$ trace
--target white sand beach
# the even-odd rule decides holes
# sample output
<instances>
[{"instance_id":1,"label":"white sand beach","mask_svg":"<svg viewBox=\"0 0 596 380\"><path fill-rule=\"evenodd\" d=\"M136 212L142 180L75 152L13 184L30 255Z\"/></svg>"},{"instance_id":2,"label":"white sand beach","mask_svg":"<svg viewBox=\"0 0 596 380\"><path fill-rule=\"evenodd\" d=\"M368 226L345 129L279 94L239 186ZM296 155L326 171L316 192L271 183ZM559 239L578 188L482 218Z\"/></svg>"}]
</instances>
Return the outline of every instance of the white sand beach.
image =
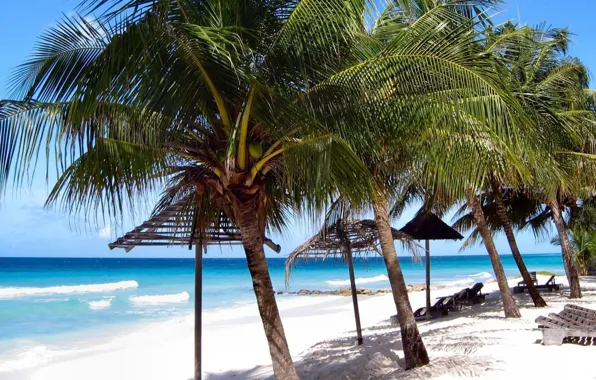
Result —
<instances>
[{"instance_id":1,"label":"white sand beach","mask_svg":"<svg viewBox=\"0 0 596 380\"><path fill-rule=\"evenodd\" d=\"M490 293L485 304L472 307L437 320L418 324L431 359L431 365L409 371L403 371L403 357L398 326L390 324L389 317L395 314L395 307L390 294L359 297L365 345L356 347L353 313L350 297L326 296L277 296L290 348L302 379L460 379L464 378L515 379L531 374L532 378L545 379L555 378L596 379L593 361L596 351L596 346L584 346L567 343L562 346L544 346L540 344L542 335L534 321L537 316L560 311L569 300L565 291L542 294L549 305L546 309L534 309L528 294L516 295L522 314L522 319L504 319L496 283L486 283L483 292ZM126 379L187 380L192 378L193 358L193 325L190 317L142 328L83 354L48 363L20 375L32 380ZM272 376L267 346L255 303L236 308L204 312L203 367L205 379L263 379ZM596 309L596 280L585 278L582 282L585 297L572 303ZM424 292L412 292L409 297L414 308L424 305ZM460 288L445 288L433 292L433 297L450 294ZM1 373L0 378L11 378L9 373ZM562 276L556 282L567 283ZM514 285L518 280L511 279L510 284Z\"/></svg>"}]
</instances>

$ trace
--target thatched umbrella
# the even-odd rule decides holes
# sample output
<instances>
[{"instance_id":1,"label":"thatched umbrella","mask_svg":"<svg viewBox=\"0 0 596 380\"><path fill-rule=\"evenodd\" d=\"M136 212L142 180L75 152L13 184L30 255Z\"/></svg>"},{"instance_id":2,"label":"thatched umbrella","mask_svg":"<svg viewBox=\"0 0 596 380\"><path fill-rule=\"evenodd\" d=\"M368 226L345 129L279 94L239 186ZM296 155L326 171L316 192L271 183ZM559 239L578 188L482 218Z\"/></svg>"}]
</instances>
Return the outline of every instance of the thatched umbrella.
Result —
<instances>
[{"instance_id":1,"label":"thatched umbrella","mask_svg":"<svg viewBox=\"0 0 596 380\"><path fill-rule=\"evenodd\" d=\"M414 218L399 230L417 240L425 240L426 285L426 313L427 319L430 319L430 245L429 240L458 240L464 237L457 231L445 223L437 216L431 212L419 212Z\"/></svg>"},{"instance_id":2,"label":"thatched umbrella","mask_svg":"<svg viewBox=\"0 0 596 380\"><path fill-rule=\"evenodd\" d=\"M109 245L110 249L121 248L128 252L138 246L189 246L189 250L194 244L195 248L195 326L194 380L198 380L202 377L201 364L202 309L202 254L206 249L207 245L219 245L224 244L241 245L241 235L238 228L222 215L219 221L202 230L198 230L194 209L188 206L188 201L181 201L166 208ZM266 237L264 243L278 254L282 248Z\"/></svg>"},{"instance_id":3,"label":"thatched umbrella","mask_svg":"<svg viewBox=\"0 0 596 380\"><path fill-rule=\"evenodd\" d=\"M358 346L363 343L360 321L353 262L353 255L367 255L372 252L382 255L379 249L379 238L375 220L353 220L340 220L320 232L306 241L290 253L286 261L286 285L288 285L292 268L298 260L319 259L325 260L329 257L340 257L348 266L358 342ZM409 236L397 230L392 228L392 232L394 240L400 240L407 244L412 252L416 253L416 245Z\"/></svg>"}]
</instances>

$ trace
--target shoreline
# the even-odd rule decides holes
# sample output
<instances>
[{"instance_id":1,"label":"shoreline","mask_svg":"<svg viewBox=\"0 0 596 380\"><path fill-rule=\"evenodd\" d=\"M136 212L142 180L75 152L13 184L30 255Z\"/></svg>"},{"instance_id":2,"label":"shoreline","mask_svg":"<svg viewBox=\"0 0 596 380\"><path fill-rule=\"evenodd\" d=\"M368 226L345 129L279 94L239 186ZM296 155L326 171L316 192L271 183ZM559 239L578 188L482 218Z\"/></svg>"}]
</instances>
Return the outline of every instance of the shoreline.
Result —
<instances>
[{"instance_id":1,"label":"shoreline","mask_svg":"<svg viewBox=\"0 0 596 380\"><path fill-rule=\"evenodd\" d=\"M192 374L192 358L193 352L192 331L194 327L194 315L190 314L162 321L150 322L139 324L132 330L107 339L92 339L84 343L92 343L91 347L54 351L60 354L47 360L25 368L10 371L0 372L0 379L73 379L88 378L89 374L83 375L87 367L100 368L113 366L116 361L119 367L126 367L128 362L142 360L144 355L138 355L135 351L151 350L155 348L161 358L166 351L178 353L171 361L186 361L191 365L180 365L181 369L179 377L173 377L187 380ZM252 339L241 340L247 343L251 340L266 344L256 302L229 307L203 310L203 367L215 373L232 369L223 367L216 358L231 350L225 346L225 342L240 348L238 355L248 347L241 345L235 345L236 337L242 335L245 326L250 325ZM331 313L352 311L351 297L324 295L302 297L285 295L278 297L278 305L284 321L291 319L295 328L296 322L313 316L320 317ZM270 361L268 350L260 350L257 361L248 358L244 360L241 368L250 369L254 364L267 365ZM122 374L98 375L97 379L106 378L121 378L132 379L137 378L135 371L141 368L140 363L129 367L131 373L127 377ZM162 377L155 375L161 371L152 371L148 378L161 379L169 379L174 368L169 368L166 364ZM311 339L300 343L301 351L316 343L319 339ZM387 293L379 296L358 296L360 302L370 299L388 297ZM124 351L127 360L117 359L113 352L117 352L120 357ZM347 329L353 329L353 318L347 324ZM295 334L285 327L287 336ZM155 359L161 364L165 359L156 357ZM164 350L162 344L167 344L170 349ZM212 355L208 352L215 348ZM209 361L213 366L207 365Z\"/></svg>"},{"instance_id":2,"label":"shoreline","mask_svg":"<svg viewBox=\"0 0 596 380\"><path fill-rule=\"evenodd\" d=\"M129 336L151 330L157 327L174 323L192 322L194 313L190 310L187 314L140 322L128 321L120 325L109 328L104 327L88 331L54 336L44 343L31 341L28 345L0 352L0 380L9 374L11 378L29 378L24 375L37 368L120 347L120 341ZM350 288L338 288L334 290L318 290L280 291L276 292L279 307L282 309L290 305L290 308L302 305L303 303L310 304L310 301L295 301L303 296L316 297L334 297L343 298L352 296ZM203 310L203 319L218 318L223 321L231 315L252 315L256 309L256 300L250 301L239 301L233 305L208 308ZM359 297L364 296L379 296L390 293L391 289L383 288L357 288ZM425 291L425 284L416 283L407 285L409 292ZM448 285L431 285L431 290L443 289ZM84 348L79 347L84 344Z\"/></svg>"},{"instance_id":3,"label":"shoreline","mask_svg":"<svg viewBox=\"0 0 596 380\"><path fill-rule=\"evenodd\" d=\"M76 357L65 357L19 372L18 376L6 377L17 373L0 373L0 378L42 380L59 378L64 380L85 378L90 379L159 379L186 380L192 377L193 344L192 339L193 319L190 315L163 322L156 322L149 325L140 326L138 330L116 338L101 350L92 350ZM256 304L252 303L232 308L203 311L203 371L206 379L261 379L271 375L270 358ZM352 306L350 297L321 295L313 297L278 297L279 307L291 352L299 370L309 378L322 347L342 341L348 353L354 351L355 331ZM389 321L396 309L390 293L374 296L358 296L365 339L378 340L370 336L383 329L396 330ZM465 321L467 314L483 313L504 323L511 323L500 317L503 311L493 310L500 303L496 283L486 283L482 293L489 292L488 300L489 310L484 306L456 316L419 324L423 338L429 347L433 346L432 337L425 336L428 327ZM424 290L409 293L413 310L424 305ZM460 291L461 286L433 290L432 298ZM516 298L524 300L522 315L539 314L544 310L527 308L527 294ZM534 328L533 318L528 326L528 318L524 316L524 326ZM400 341L398 330L393 334L395 343ZM517 328L520 324L512 320L510 327ZM564 299L558 295L548 294L550 303L553 296ZM565 283L564 277L558 277L557 282ZM514 285L517 280L511 279L509 285ZM429 353L434 357L433 350L429 348Z\"/></svg>"}]
</instances>

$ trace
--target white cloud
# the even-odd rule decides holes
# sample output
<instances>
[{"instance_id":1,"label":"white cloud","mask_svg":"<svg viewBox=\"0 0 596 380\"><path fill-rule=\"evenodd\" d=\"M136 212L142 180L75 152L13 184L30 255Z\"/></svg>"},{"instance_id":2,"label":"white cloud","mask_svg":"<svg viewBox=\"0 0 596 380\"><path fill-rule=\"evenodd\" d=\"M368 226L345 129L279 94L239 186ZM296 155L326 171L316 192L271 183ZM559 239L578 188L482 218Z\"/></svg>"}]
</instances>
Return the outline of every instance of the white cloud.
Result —
<instances>
[{"instance_id":1,"label":"white cloud","mask_svg":"<svg viewBox=\"0 0 596 380\"><path fill-rule=\"evenodd\" d=\"M108 224L106 225L98 231L98 236L103 239L109 239L111 236L111 226L112 225Z\"/></svg>"}]
</instances>

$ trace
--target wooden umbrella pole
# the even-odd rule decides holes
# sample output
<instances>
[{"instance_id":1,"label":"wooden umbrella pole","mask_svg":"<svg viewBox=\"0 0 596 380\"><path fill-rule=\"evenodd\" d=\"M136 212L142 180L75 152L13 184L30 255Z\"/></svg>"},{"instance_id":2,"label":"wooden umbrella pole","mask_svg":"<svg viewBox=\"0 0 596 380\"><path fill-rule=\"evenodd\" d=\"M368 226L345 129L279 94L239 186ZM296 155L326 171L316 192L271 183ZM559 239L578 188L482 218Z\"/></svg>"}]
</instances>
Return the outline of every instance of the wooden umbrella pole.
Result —
<instances>
[{"instance_id":1,"label":"wooden umbrella pole","mask_svg":"<svg viewBox=\"0 0 596 380\"><path fill-rule=\"evenodd\" d=\"M195 305L194 348L195 346L194 355L194 380L200 380L202 377L201 363L202 351L202 294L202 257L203 245L200 239L195 246L196 251L195 254Z\"/></svg>"},{"instance_id":2,"label":"wooden umbrella pole","mask_svg":"<svg viewBox=\"0 0 596 380\"><path fill-rule=\"evenodd\" d=\"M426 319L429 320L431 319L430 309L431 305L430 290L430 244L429 239L426 239L425 242L426 276Z\"/></svg>"},{"instance_id":3,"label":"wooden umbrella pole","mask_svg":"<svg viewBox=\"0 0 596 380\"><path fill-rule=\"evenodd\" d=\"M349 270L352 297L355 317L356 327L357 331L358 345L362 345L363 341L361 327L359 312L355 279L353 261L351 248L349 243L345 245L345 247Z\"/></svg>"}]
</instances>

